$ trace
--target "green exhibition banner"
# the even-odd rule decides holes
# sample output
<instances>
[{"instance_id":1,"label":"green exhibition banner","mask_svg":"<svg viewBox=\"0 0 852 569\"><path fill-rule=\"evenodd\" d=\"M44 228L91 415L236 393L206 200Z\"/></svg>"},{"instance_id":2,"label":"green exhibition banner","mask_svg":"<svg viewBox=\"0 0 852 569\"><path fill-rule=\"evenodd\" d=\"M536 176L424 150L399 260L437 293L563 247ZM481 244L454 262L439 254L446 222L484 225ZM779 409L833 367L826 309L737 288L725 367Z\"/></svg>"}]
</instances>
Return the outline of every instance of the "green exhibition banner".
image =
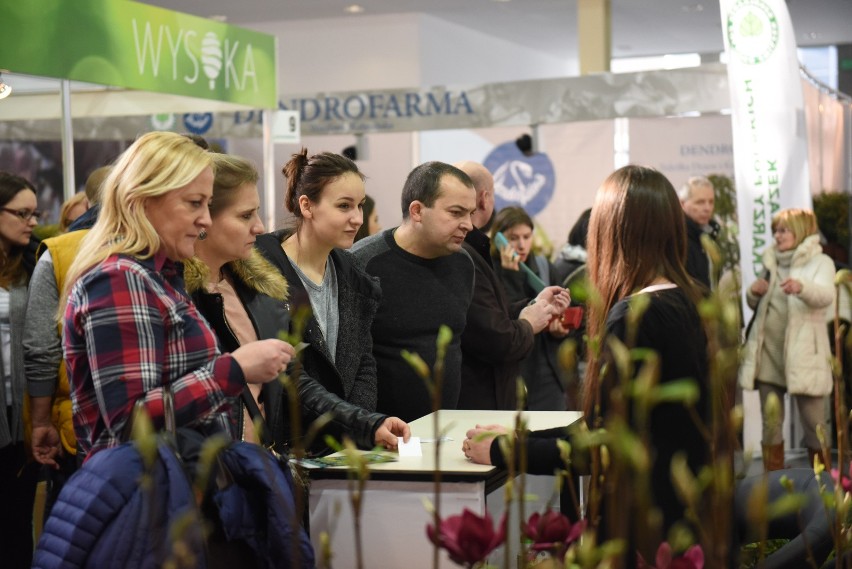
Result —
<instances>
[{"instance_id":1,"label":"green exhibition banner","mask_svg":"<svg viewBox=\"0 0 852 569\"><path fill-rule=\"evenodd\" d=\"M244 104L256 108L277 108L276 44L274 36L129 0L27 0L0 2L0 21L2 25L2 42L0 46L0 68L19 73L65 79Z\"/></svg>"}]
</instances>

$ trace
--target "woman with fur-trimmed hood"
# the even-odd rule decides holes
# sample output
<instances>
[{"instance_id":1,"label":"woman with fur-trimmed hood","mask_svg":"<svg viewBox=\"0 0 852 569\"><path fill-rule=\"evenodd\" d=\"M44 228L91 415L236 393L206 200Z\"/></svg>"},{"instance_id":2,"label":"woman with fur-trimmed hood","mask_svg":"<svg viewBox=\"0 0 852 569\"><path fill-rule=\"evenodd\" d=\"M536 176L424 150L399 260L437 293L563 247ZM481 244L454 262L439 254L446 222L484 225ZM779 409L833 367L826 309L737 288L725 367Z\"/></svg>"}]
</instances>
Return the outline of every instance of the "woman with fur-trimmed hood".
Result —
<instances>
[{"instance_id":1,"label":"woman with fur-trimmed hood","mask_svg":"<svg viewBox=\"0 0 852 569\"><path fill-rule=\"evenodd\" d=\"M187 290L215 332L223 350L232 350L254 339L276 338L290 329L290 310L287 279L255 247L256 238L265 231L259 216L258 172L247 160L234 156L214 154L216 172L210 210L212 225L196 242L196 256L185 263L184 276ZM282 455L290 442L287 399L280 381L271 381L261 386L247 385L232 411L235 438L274 447ZM330 427L349 432L359 446L373 448L375 431L388 417L368 411L339 398L302 370L298 370L298 393L304 422L309 422L326 413L332 414ZM266 433L255 433L253 418L259 414L264 418Z\"/></svg>"}]
</instances>

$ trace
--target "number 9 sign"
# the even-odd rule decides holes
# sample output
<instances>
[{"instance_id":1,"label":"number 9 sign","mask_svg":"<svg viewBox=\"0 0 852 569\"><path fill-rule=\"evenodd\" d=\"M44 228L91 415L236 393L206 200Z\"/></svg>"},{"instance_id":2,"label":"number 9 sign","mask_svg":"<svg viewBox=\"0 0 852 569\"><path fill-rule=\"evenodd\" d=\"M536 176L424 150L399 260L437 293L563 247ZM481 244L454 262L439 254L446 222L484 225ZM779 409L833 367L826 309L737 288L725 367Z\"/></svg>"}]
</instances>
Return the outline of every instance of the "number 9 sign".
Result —
<instances>
[{"instance_id":1,"label":"number 9 sign","mask_svg":"<svg viewBox=\"0 0 852 569\"><path fill-rule=\"evenodd\" d=\"M283 110L274 111L274 117L272 127L272 135L274 143L283 143L298 144L300 141L300 127L299 114L297 111Z\"/></svg>"}]
</instances>

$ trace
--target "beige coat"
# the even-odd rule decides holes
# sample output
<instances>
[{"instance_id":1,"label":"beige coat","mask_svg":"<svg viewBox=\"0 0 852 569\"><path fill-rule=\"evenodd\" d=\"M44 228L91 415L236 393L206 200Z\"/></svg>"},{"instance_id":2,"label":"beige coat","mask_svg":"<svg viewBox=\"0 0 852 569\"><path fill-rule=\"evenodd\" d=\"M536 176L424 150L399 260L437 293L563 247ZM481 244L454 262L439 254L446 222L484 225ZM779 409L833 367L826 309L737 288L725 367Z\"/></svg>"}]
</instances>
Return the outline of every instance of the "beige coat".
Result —
<instances>
[{"instance_id":1,"label":"beige coat","mask_svg":"<svg viewBox=\"0 0 852 569\"><path fill-rule=\"evenodd\" d=\"M833 260L823 253L817 234L806 238L796 249L790 266L790 277L802 283L802 291L797 295L787 295L788 305L788 317L784 346L785 376L788 392L795 395L824 396L832 392L832 381L830 361L831 355L826 320L834 301L835 291L833 284L835 271ZM748 291L748 305L756 309L755 319L745 344L742 362L739 371L739 383L745 389L755 389L755 380L759 372L768 302L761 302ZM763 265L770 273L770 290L778 277L775 246L771 246L764 254Z\"/></svg>"}]
</instances>

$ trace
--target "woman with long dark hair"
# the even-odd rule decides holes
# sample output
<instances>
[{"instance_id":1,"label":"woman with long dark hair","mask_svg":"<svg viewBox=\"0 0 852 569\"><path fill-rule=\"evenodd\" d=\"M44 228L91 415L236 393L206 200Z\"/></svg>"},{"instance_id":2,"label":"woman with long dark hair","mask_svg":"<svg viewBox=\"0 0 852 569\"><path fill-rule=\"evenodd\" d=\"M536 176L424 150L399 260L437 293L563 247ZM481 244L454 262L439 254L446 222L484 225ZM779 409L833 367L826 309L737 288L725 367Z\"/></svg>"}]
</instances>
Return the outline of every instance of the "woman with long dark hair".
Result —
<instances>
[{"instance_id":1,"label":"woman with long dark hair","mask_svg":"<svg viewBox=\"0 0 852 569\"><path fill-rule=\"evenodd\" d=\"M613 481L614 495L605 504L622 512L628 506L634 514L615 516L615 510L606 513L609 533L629 538L635 545L649 547L664 540L670 527L684 518L684 510L671 481L671 462L676 454L681 453L694 474L707 462L709 441L704 438L693 412L705 425L709 424L709 370L706 335L696 307L702 296L685 269L687 240L682 208L672 185L659 171L638 166L627 166L614 172L599 188L590 218L588 271L591 284L600 296L601 303L590 303L588 323L589 338L600 338L604 347L608 337L615 337L629 348L644 348L655 354L659 363L658 385L685 378L695 381L699 394L692 408L680 402L663 402L651 407L646 418L637 413L629 389L636 386L635 377L619 377L612 352L604 348L600 355L590 354L584 389L584 410L589 424L610 428L622 419L641 437L647 437L650 470L642 473L622 463L620 480ZM651 496L643 495L640 478L649 481ZM656 522L652 512L660 514L662 523ZM643 312L637 313L637 306L646 303Z\"/></svg>"},{"instance_id":2,"label":"woman with long dark hair","mask_svg":"<svg viewBox=\"0 0 852 569\"><path fill-rule=\"evenodd\" d=\"M590 427L603 427L612 433L623 433L625 425L648 444L643 452L633 448L634 456L648 456L649 464L632 461L616 447L611 445L609 466L603 477L601 516L590 519L609 538L624 538L628 544L626 562L632 567L638 548L647 560L675 523L684 519L684 508L675 492L670 472L673 457L680 452L694 474L708 459L708 443L701 433L701 422L709 424L708 362L706 337L696 305L702 297L685 270L686 236L682 207L670 182L658 171L640 166L626 166L612 173L598 189L590 220L588 248L589 279L601 298L590 305L588 322L590 339L599 339L600 353L590 353L584 389L584 416ZM641 361L627 377L619 376L611 341L652 354L644 365L658 365L657 385L688 377L698 386L695 403L665 402L643 408L636 378ZM545 474L565 466L553 433L531 433L528 442L528 472ZM477 440L486 427L470 430L462 450L476 462L500 464L504 461L497 443L489 439Z\"/></svg>"}]
</instances>

